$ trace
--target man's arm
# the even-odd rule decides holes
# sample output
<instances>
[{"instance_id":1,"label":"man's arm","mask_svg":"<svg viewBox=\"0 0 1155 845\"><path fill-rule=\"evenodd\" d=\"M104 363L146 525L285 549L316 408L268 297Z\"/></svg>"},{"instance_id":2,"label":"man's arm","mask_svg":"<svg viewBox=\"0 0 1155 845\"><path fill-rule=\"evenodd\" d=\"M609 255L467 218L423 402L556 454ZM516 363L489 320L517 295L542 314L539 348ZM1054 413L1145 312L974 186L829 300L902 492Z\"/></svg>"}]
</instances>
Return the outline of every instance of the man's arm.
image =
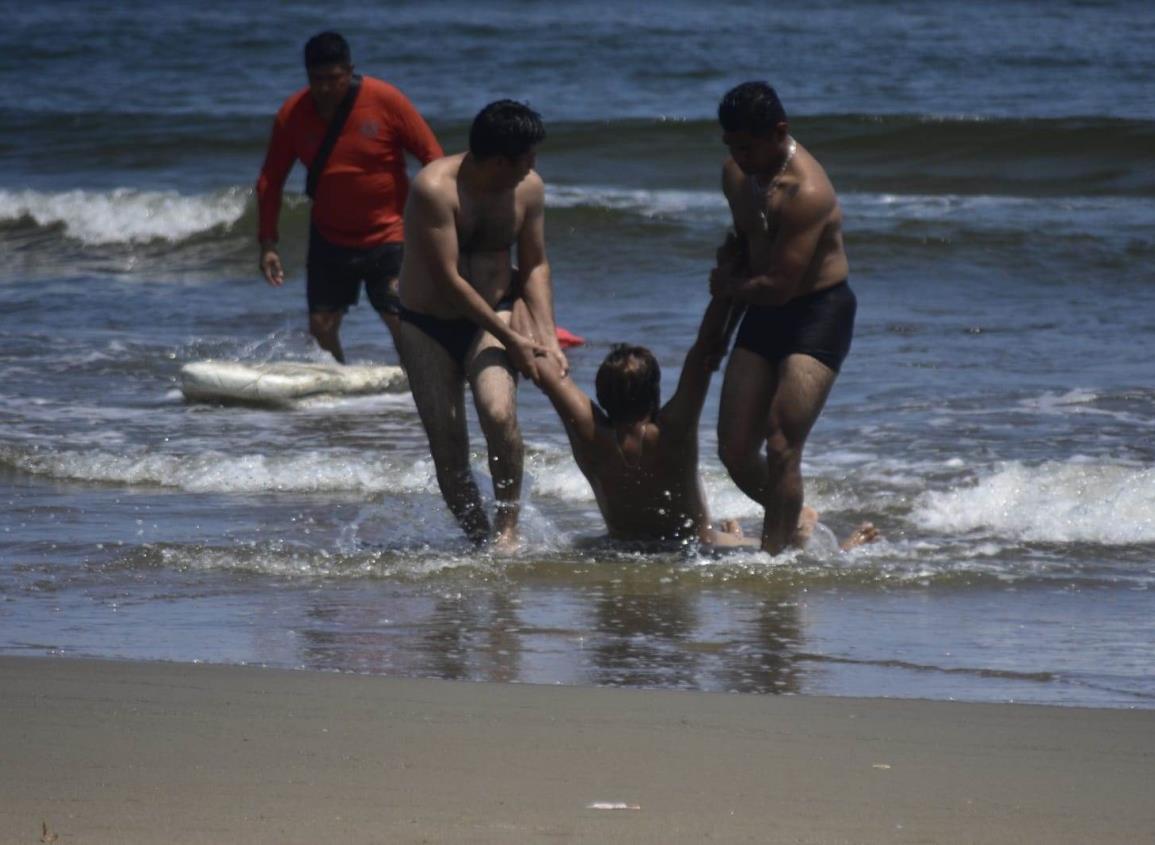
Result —
<instances>
[{"instance_id":1,"label":"man's arm","mask_svg":"<svg viewBox=\"0 0 1155 845\"><path fill-rule=\"evenodd\" d=\"M412 241L420 255L420 259L428 270L427 283L436 288L440 297L461 312L464 317L495 336L504 346L510 361L519 372L532 379L537 378L535 356L546 353L545 348L507 326L477 291L458 271L459 249L453 211L424 175L429 171L423 171L414 181L406 212L406 229L414 233Z\"/></svg>"},{"instance_id":2,"label":"man's arm","mask_svg":"<svg viewBox=\"0 0 1155 845\"><path fill-rule=\"evenodd\" d=\"M689 435L696 435L698 423L714 371L718 369L722 357L725 353L725 340L724 332L731 305L730 301L721 297L713 297L708 305L701 321L697 337L687 353L675 393L662 409L661 413L665 420L673 425L673 430L680 430Z\"/></svg>"},{"instance_id":3,"label":"man's arm","mask_svg":"<svg viewBox=\"0 0 1155 845\"><path fill-rule=\"evenodd\" d=\"M536 384L548 397L564 425L574 453L592 447L596 441L598 413L590 397L575 384L560 368L554 358L548 356L538 361L538 378Z\"/></svg>"},{"instance_id":4,"label":"man's arm","mask_svg":"<svg viewBox=\"0 0 1155 845\"><path fill-rule=\"evenodd\" d=\"M523 187L526 199L525 217L517 240L518 265L521 276L520 298L526 303L533 338L547 349L563 375L568 374L568 362L561 350L557 338L550 269L546 255L544 225L544 185L537 173L531 173Z\"/></svg>"},{"instance_id":5,"label":"man's arm","mask_svg":"<svg viewBox=\"0 0 1155 845\"><path fill-rule=\"evenodd\" d=\"M752 275L749 266L738 272L720 266L711 274L710 289L715 296L727 296L741 303L764 305L781 305L794 297L815 254L824 229L837 202L832 192L807 185L798 185L794 194L786 197L781 208L778 227L769 257L767 273ZM737 198L734 194L738 189L727 179L726 192L733 210Z\"/></svg>"},{"instance_id":6,"label":"man's arm","mask_svg":"<svg viewBox=\"0 0 1155 845\"><path fill-rule=\"evenodd\" d=\"M259 268L269 285L280 286L284 283L284 270L277 250L278 234L278 220L282 201L283 185L296 159L286 124L286 115L281 111L274 121L265 158L256 186L258 213Z\"/></svg>"},{"instance_id":7,"label":"man's arm","mask_svg":"<svg viewBox=\"0 0 1155 845\"><path fill-rule=\"evenodd\" d=\"M433 132L414 105L403 93L396 89L391 89L395 95L391 100L390 106L400 142L405 150L419 160L423 166L436 159L444 157L444 153Z\"/></svg>"}]
</instances>

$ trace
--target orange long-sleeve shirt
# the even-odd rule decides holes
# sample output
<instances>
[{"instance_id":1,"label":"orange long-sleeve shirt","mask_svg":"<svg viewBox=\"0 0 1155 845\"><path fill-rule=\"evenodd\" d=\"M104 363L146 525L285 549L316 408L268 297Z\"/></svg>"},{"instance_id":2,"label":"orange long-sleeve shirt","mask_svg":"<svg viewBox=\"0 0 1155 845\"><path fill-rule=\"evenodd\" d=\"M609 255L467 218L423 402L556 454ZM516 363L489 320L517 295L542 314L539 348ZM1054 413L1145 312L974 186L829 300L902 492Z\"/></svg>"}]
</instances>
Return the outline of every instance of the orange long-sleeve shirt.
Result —
<instances>
[{"instance_id":1,"label":"orange long-sleeve shirt","mask_svg":"<svg viewBox=\"0 0 1155 845\"><path fill-rule=\"evenodd\" d=\"M409 188L404 153L409 152L424 165L444 154L429 126L404 94L384 81L365 76L352 108L319 179L311 213L313 223L325 239L340 246L365 247L404 240L402 215ZM260 241L276 241L284 181L297 159L308 169L321 145L327 129L306 86L285 101L275 119L265 159L256 187Z\"/></svg>"}]
</instances>

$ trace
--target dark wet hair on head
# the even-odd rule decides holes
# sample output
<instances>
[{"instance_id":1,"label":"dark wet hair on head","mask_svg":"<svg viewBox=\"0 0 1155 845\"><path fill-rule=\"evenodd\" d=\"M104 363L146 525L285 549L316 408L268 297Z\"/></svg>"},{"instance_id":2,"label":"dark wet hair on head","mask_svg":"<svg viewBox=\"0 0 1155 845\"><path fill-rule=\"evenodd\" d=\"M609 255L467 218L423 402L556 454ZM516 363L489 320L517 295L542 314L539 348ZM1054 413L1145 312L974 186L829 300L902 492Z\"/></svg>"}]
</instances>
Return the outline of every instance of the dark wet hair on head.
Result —
<instances>
[{"instance_id":1,"label":"dark wet hair on head","mask_svg":"<svg viewBox=\"0 0 1155 845\"><path fill-rule=\"evenodd\" d=\"M351 64L351 55L348 43L339 33L327 31L318 34L309 39L304 48L304 61L306 68L317 67L334 64Z\"/></svg>"},{"instance_id":2,"label":"dark wet hair on head","mask_svg":"<svg viewBox=\"0 0 1155 845\"><path fill-rule=\"evenodd\" d=\"M605 411L611 422L632 422L657 415L660 401L660 367L654 355L646 348L622 343L614 345L597 372L595 384L598 402Z\"/></svg>"},{"instance_id":3,"label":"dark wet hair on head","mask_svg":"<svg viewBox=\"0 0 1155 845\"><path fill-rule=\"evenodd\" d=\"M717 119L725 132L748 132L756 136L766 135L774 130L778 124L787 121L786 112L774 88L764 81L748 81L737 86L726 93L719 104Z\"/></svg>"},{"instance_id":4,"label":"dark wet hair on head","mask_svg":"<svg viewBox=\"0 0 1155 845\"><path fill-rule=\"evenodd\" d=\"M510 100L500 100L491 103L481 110L475 118L470 129L469 142L470 153L480 160L500 156L512 159L525 154L544 141L546 133L540 114L525 104Z\"/></svg>"}]
</instances>

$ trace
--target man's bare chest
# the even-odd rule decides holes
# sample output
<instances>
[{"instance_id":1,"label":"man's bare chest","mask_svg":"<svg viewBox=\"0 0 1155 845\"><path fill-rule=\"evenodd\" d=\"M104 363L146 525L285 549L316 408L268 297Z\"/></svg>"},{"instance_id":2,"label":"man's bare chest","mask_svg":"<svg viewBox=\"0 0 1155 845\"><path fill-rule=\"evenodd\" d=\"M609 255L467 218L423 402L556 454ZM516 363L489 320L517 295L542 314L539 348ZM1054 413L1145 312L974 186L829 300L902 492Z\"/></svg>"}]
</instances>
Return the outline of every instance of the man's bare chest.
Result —
<instances>
[{"instance_id":1,"label":"man's bare chest","mask_svg":"<svg viewBox=\"0 0 1155 845\"><path fill-rule=\"evenodd\" d=\"M462 197L456 223L459 247L462 252L494 252L508 249L516 240L521 224L521 217L511 194L504 199L475 201Z\"/></svg>"}]
</instances>

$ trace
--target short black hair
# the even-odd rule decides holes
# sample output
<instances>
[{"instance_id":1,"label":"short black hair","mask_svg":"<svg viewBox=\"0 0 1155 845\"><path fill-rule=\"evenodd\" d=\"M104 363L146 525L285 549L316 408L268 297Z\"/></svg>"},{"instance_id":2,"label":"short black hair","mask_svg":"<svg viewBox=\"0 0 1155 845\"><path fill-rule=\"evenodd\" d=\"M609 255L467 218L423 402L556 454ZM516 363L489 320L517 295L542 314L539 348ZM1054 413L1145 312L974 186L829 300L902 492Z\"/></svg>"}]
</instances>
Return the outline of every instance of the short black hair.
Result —
<instances>
[{"instance_id":1,"label":"short black hair","mask_svg":"<svg viewBox=\"0 0 1155 845\"><path fill-rule=\"evenodd\" d=\"M764 81L749 81L736 86L724 95L718 107L718 120L725 132L738 132L745 131L757 136L763 136L773 131L779 123L787 122L787 115L775 89Z\"/></svg>"},{"instance_id":2,"label":"short black hair","mask_svg":"<svg viewBox=\"0 0 1155 845\"><path fill-rule=\"evenodd\" d=\"M634 422L657 415L660 403L660 366L648 348L621 343L614 345L597 372L595 383L598 402L605 411L611 422Z\"/></svg>"},{"instance_id":3,"label":"short black hair","mask_svg":"<svg viewBox=\"0 0 1155 845\"><path fill-rule=\"evenodd\" d=\"M475 118L471 126L469 138L469 152L480 160L500 156L512 159L523 155L545 140L546 131L540 115L526 104L510 100L498 100L484 107Z\"/></svg>"},{"instance_id":4,"label":"short black hair","mask_svg":"<svg viewBox=\"0 0 1155 845\"><path fill-rule=\"evenodd\" d=\"M338 33L331 31L326 31L318 34L309 39L304 48L304 63L306 68L318 67L335 64L351 65L351 54L349 46L345 38Z\"/></svg>"}]
</instances>

